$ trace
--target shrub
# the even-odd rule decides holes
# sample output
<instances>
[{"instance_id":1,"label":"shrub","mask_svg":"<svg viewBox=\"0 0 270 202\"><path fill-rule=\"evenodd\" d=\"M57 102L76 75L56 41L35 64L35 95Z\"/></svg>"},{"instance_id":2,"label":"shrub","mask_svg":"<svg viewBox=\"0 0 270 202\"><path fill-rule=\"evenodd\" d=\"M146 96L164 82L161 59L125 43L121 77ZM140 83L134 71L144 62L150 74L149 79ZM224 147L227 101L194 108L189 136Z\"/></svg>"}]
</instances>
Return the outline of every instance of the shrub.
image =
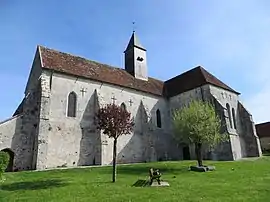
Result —
<instances>
[{"instance_id":1,"label":"shrub","mask_svg":"<svg viewBox=\"0 0 270 202\"><path fill-rule=\"evenodd\" d=\"M7 168L9 161L9 154L6 152L0 151L0 181L2 178L2 176L5 171L6 167Z\"/></svg>"}]
</instances>

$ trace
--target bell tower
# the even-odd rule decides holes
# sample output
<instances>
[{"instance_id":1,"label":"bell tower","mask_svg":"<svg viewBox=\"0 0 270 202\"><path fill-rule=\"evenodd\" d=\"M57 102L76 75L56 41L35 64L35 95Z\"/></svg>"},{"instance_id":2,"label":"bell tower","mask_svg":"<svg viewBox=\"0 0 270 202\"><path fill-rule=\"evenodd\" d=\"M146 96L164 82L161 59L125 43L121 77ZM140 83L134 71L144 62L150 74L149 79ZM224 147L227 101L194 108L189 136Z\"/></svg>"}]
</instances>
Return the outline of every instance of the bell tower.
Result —
<instances>
[{"instance_id":1,"label":"bell tower","mask_svg":"<svg viewBox=\"0 0 270 202\"><path fill-rule=\"evenodd\" d=\"M146 50L141 44L135 33L135 31L133 31L133 33L131 37L127 47L125 51L124 50L125 58L125 70L128 72L137 79L146 80L148 80L146 51Z\"/></svg>"}]
</instances>

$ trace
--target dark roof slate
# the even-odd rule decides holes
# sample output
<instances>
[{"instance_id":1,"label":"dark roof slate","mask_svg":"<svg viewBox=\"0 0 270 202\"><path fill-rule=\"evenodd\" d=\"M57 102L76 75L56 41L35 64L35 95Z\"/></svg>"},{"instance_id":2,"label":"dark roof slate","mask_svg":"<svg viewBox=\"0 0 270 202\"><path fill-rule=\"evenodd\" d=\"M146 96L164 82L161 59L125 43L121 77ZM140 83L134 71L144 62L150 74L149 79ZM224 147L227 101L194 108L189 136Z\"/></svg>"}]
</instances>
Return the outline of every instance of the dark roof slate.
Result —
<instances>
[{"instance_id":1,"label":"dark roof slate","mask_svg":"<svg viewBox=\"0 0 270 202\"><path fill-rule=\"evenodd\" d=\"M257 124L255 125L256 131L256 132L259 138L266 137L270 137L270 122L266 122L264 123Z\"/></svg>"},{"instance_id":2,"label":"dark roof slate","mask_svg":"<svg viewBox=\"0 0 270 202\"><path fill-rule=\"evenodd\" d=\"M222 88L235 93L240 94L228 86L213 75L211 74L202 67L198 66L175 77L166 81L165 82L166 89L167 93L167 96L170 97L177 95L180 93L185 92L198 87L202 86L206 84L211 84L218 87Z\"/></svg>"}]
</instances>

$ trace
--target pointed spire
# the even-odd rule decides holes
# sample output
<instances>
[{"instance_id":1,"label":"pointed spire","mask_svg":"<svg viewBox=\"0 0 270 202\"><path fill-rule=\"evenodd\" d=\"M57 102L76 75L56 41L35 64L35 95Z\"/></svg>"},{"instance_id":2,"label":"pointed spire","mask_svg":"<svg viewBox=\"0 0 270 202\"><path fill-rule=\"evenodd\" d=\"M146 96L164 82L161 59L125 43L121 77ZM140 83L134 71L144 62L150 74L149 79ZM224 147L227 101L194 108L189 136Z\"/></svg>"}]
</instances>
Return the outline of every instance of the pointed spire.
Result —
<instances>
[{"instance_id":1,"label":"pointed spire","mask_svg":"<svg viewBox=\"0 0 270 202\"><path fill-rule=\"evenodd\" d=\"M135 32L135 30L133 30L133 33L131 37L127 47L125 51L126 52L128 50L132 49L132 48L136 47L145 51L147 50L141 45L141 44Z\"/></svg>"}]
</instances>

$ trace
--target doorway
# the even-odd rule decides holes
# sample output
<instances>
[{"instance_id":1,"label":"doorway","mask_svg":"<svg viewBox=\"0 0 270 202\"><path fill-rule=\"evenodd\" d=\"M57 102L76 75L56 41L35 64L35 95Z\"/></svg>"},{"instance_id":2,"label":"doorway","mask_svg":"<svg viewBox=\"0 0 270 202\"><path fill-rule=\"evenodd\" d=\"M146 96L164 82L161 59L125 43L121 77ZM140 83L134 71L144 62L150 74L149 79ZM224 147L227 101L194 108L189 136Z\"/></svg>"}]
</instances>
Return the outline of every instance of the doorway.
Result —
<instances>
[{"instance_id":1,"label":"doorway","mask_svg":"<svg viewBox=\"0 0 270 202\"><path fill-rule=\"evenodd\" d=\"M183 147L183 160L190 160L190 154L189 145L188 147L187 145Z\"/></svg>"},{"instance_id":2,"label":"doorway","mask_svg":"<svg viewBox=\"0 0 270 202\"><path fill-rule=\"evenodd\" d=\"M6 172L12 172L13 171L14 161L14 152L10 149L7 148L0 151L2 151L8 153L9 157L9 162L7 167L5 171Z\"/></svg>"}]
</instances>

